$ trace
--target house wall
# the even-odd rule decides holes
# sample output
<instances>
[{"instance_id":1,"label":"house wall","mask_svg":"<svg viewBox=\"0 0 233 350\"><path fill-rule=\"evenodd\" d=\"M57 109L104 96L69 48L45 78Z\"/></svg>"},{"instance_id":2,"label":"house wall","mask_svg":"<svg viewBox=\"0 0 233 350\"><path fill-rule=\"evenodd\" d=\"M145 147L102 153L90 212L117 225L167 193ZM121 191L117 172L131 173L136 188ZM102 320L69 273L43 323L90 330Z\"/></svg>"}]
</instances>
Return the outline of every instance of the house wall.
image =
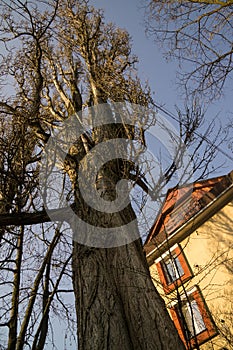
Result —
<instances>
[{"instance_id":1,"label":"house wall","mask_svg":"<svg viewBox=\"0 0 233 350\"><path fill-rule=\"evenodd\" d=\"M177 289L182 293L184 286L187 291L196 284L199 287L207 306L218 329L219 335L200 346L200 350L208 350L233 349L233 200L185 239L181 242L178 242L183 250L189 265L193 274L192 278ZM156 264L153 264L150 268L151 274L158 290L164 298L167 305L172 302L177 298L177 292L176 290L166 295L159 279Z\"/></svg>"}]
</instances>

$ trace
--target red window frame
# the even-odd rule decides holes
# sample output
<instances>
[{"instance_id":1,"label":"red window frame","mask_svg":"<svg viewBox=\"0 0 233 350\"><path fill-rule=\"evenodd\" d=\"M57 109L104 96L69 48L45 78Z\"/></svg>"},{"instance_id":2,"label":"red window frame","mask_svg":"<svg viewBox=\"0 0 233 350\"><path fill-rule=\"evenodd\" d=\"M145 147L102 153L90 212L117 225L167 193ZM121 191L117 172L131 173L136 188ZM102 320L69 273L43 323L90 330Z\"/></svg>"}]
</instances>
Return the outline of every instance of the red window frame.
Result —
<instances>
[{"instance_id":1,"label":"red window frame","mask_svg":"<svg viewBox=\"0 0 233 350\"><path fill-rule=\"evenodd\" d=\"M186 347L186 349L194 349L197 345L200 345L209 340L218 334L216 327L208 310L207 306L201 293L199 289L196 285L194 291L188 295L189 299L195 300L205 325L205 329L199 333L189 339L186 338L185 333L183 322L178 311L177 306L169 307L172 318L177 329L181 339ZM186 300L188 299L183 299Z\"/></svg>"},{"instance_id":2,"label":"red window frame","mask_svg":"<svg viewBox=\"0 0 233 350\"><path fill-rule=\"evenodd\" d=\"M193 275L191 269L189 265L182 249L179 244L177 247L173 249L171 248L170 252L168 253L166 257L162 258L159 262L156 262L156 265L159 277L163 287L165 294L168 294L173 291L183 283L190 279ZM182 268L184 272L182 276L181 276L171 283L168 283L166 276L166 272L164 271L165 267L165 262L167 258L171 258L173 256L177 257Z\"/></svg>"}]
</instances>

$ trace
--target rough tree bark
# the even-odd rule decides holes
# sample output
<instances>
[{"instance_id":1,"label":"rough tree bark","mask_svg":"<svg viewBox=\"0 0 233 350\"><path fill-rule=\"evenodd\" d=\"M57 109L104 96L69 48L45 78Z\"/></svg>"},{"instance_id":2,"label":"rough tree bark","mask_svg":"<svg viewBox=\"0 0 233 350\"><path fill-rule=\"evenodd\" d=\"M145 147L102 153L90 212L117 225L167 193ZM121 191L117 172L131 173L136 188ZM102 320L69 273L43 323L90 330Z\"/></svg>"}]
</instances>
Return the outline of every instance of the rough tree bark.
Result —
<instances>
[{"instance_id":1,"label":"rough tree bark","mask_svg":"<svg viewBox=\"0 0 233 350\"><path fill-rule=\"evenodd\" d=\"M174 350L185 349L169 316L164 303L154 286L150 276L140 239L127 245L115 248L102 249L90 248L74 243L73 267L74 273L74 284L78 322L79 350L96 349L106 350L131 349L159 349Z\"/></svg>"}]
</instances>

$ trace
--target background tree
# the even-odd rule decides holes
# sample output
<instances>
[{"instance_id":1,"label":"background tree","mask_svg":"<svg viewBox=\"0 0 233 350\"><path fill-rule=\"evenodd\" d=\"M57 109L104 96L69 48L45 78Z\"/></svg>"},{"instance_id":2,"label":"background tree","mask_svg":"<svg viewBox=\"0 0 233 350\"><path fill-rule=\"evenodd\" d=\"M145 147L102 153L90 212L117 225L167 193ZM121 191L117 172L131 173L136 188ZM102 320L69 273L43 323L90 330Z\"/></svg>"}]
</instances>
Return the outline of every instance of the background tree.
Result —
<instances>
[{"instance_id":1,"label":"background tree","mask_svg":"<svg viewBox=\"0 0 233 350\"><path fill-rule=\"evenodd\" d=\"M1 345L7 345L8 350L28 348L35 349L44 349L48 336L52 336L48 317L51 306L56 314L67 318L67 326L74 328L74 323L69 311L69 302L65 306L62 301L71 288L66 274L71 269L70 264L72 249L72 244L67 242L64 230L52 224L45 224L30 226L21 225L15 226L14 218L11 225L1 225L0 281L1 291ZM40 158L40 151L37 146L38 141L33 131L28 128L28 120L26 115L22 116L19 105L13 101L11 106L6 103L1 103L1 124L0 128L1 136L0 142L1 156L1 212L22 219L22 213L28 215L41 206L38 188L38 162ZM8 328L8 335L6 338L6 328ZM59 257L59 252L62 252L62 258ZM59 297L57 293L60 288Z\"/></svg>"},{"instance_id":2,"label":"background tree","mask_svg":"<svg viewBox=\"0 0 233 350\"><path fill-rule=\"evenodd\" d=\"M3 123L2 134L18 125L20 131L9 133L1 143L1 171L7 184L1 188L4 205L1 217L1 226L13 226L3 232L4 253L1 260L4 285L9 283L10 289L2 294L3 305L11 305L4 308L4 322L0 325L9 327L8 349L43 349L49 336L50 309L58 313L62 310L70 326L74 324L70 315L67 301L63 301L63 295L70 291L71 266L70 262L72 239L60 225L42 224L50 219L44 210L42 198L38 191L38 169L43 151L51 135L61 128L65 120L81 111L104 104L108 106L113 122L106 126L96 127L82 134L70 149L63 165L64 183L72 185L72 198L74 211L97 226L101 223L103 227L110 228L136 218L132 203L120 215L101 216L95 211L89 212L80 192L78 173L80 162L95 146L107 140L117 138L133 139L145 144L145 134L138 128L131 129L127 124L114 124L114 102L124 101L141 105L147 108L154 107L149 88L139 80L135 66L137 59L131 53L131 42L127 32L104 22L103 13L89 6L88 1L48 1L42 5L15 0L8 3L0 1L2 13L1 40L4 50L1 64L2 91L0 107ZM75 295L78 324L79 349L117 349L121 347L127 349L180 349L184 348L168 315L163 302L153 285L143 251L141 238L116 248L94 248L74 242L72 255L73 289ZM162 190L181 165L184 152L183 144L187 146L197 142L192 158L200 172L198 176L203 176L209 171L208 162L200 169L204 162L194 155L203 145L203 140L196 140L195 131L200 125L203 118L202 112L196 109L179 114L180 135L185 141L177 144L176 153L167 168L160 170L161 177L149 189L158 198ZM125 160L115 159L101 168L96 183L105 200L112 201L115 197L115 185L123 177L133 180L136 186L148 192L149 188L142 173L135 167L130 168ZM213 159L215 148L204 147L206 158ZM146 127L154 120L146 118L140 122ZM79 234L79 227L75 227L73 234ZM138 235L139 229L135 223L134 231ZM82 113L80 114L80 128L82 124ZM92 114L93 124L97 115ZM5 80L13 86L4 85ZM16 205L17 195L21 201ZM8 269L13 275L9 278ZM16 224L22 227L19 231ZM12 236L16 237L14 244ZM10 317L10 307L13 311Z\"/></svg>"},{"instance_id":3,"label":"background tree","mask_svg":"<svg viewBox=\"0 0 233 350\"><path fill-rule=\"evenodd\" d=\"M152 0L145 4L146 12L147 31L161 46L166 58L170 59L175 58L180 61L179 82L185 89L188 95L194 91L200 93L202 97L206 96L207 101L220 96L223 92L223 88L227 85L228 78L230 78L233 70L232 57L233 53L232 42L233 29L232 24L232 10L233 2L231 1L199 0L195 1L162 1Z\"/></svg>"}]
</instances>

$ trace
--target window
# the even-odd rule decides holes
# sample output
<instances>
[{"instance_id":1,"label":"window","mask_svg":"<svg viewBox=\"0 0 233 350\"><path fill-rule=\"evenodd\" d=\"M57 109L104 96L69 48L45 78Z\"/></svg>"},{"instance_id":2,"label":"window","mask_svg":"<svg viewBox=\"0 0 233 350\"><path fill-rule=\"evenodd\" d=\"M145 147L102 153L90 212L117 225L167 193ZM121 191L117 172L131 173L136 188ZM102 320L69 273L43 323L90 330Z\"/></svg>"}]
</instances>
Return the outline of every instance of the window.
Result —
<instances>
[{"instance_id":1,"label":"window","mask_svg":"<svg viewBox=\"0 0 233 350\"><path fill-rule=\"evenodd\" d=\"M192 277L192 273L184 254L180 246L177 244L155 261L160 279L162 283L165 293L167 294L171 292L178 286L183 282L186 281Z\"/></svg>"},{"instance_id":2,"label":"window","mask_svg":"<svg viewBox=\"0 0 233 350\"><path fill-rule=\"evenodd\" d=\"M167 259L162 262L162 266L166 279L167 284L170 284L177 280L182 276L184 275L184 271L182 267L178 256L174 255L172 257Z\"/></svg>"},{"instance_id":3,"label":"window","mask_svg":"<svg viewBox=\"0 0 233 350\"><path fill-rule=\"evenodd\" d=\"M181 338L188 349L195 348L195 345L200 344L208 340L217 334L214 324L207 309L207 307L200 292L196 286L189 291L188 290L186 295L181 298L180 302L170 307L170 311L175 324L177 328Z\"/></svg>"},{"instance_id":4,"label":"window","mask_svg":"<svg viewBox=\"0 0 233 350\"><path fill-rule=\"evenodd\" d=\"M186 338L190 339L191 338L205 330L206 330L206 328L201 312L195 299L190 298L187 302L186 300L181 307L181 310L177 309L180 318L181 320L183 316L183 320L185 325Z\"/></svg>"}]
</instances>

